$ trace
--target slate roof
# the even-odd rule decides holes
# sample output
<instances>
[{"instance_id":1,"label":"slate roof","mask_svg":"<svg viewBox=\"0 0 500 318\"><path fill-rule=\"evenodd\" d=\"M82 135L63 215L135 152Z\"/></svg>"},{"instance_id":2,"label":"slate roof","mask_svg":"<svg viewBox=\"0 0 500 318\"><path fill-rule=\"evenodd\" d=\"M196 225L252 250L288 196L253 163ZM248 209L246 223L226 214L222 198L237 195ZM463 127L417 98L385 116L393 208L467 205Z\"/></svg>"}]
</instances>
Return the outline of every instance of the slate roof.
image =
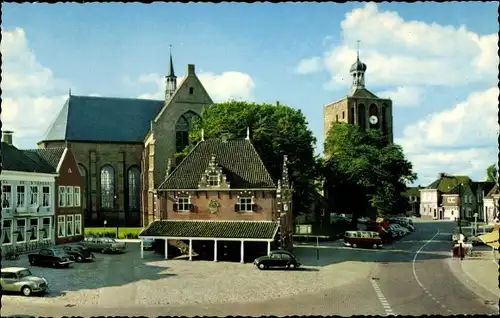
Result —
<instances>
[{"instance_id":1,"label":"slate roof","mask_svg":"<svg viewBox=\"0 0 500 318\"><path fill-rule=\"evenodd\" d=\"M150 127L150 123L159 112L164 104L163 100L154 100L85 96L70 95L64 104L61 110L55 119L49 127L42 141L60 141L64 140L75 141L118 142L142 142Z\"/></svg>"},{"instance_id":2,"label":"slate roof","mask_svg":"<svg viewBox=\"0 0 500 318\"><path fill-rule=\"evenodd\" d=\"M205 238L258 239L273 239L279 226L279 222L267 221L225 221L203 220L180 221L174 220L159 220L152 223L138 235L141 237L149 237L153 236L162 237L182 237Z\"/></svg>"},{"instance_id":3,"label":"slate roof","mask_svg":"<svg viewBox=\"0 0 500 318\"><path fill-rule=\"evenodd\" d=\"M404 194L407 196L413 196L420 197L420 191L418 191L422 188L418 186L416 187L408 187Z\"/></svg>"},{"instance_id":4,"label":"slate roof","mask_svg":"<svg viewBox=\"0 0 500 318\"><path fill-rule=\"evenodd\" d=\"M56 172L59 163L63 155L65 148L60 147L60 148L35 149L22 150L24 153L33 160L41 164L45 164L49 166Z\"/></svg>"},{"instance_id":5,"label":"slate roof","mask_svg":"<svg viewBox=\"0 0 500 318\"><path fill-rule=\"evenodd\" d=\"M352 90L351 90L347 96L350 97L371 98L378 98L378 97L367 89L365 88L356 88Z\"/></svg>"},{"instance_id":6,"label":"slate roof","mask_svg":"<svg viewBox=\"0 0 500 318\"><path fill-rule=\"evenodd\" d=\"M272 178L250 140L240 139L236 140L209 139L204 141L199 142L180 164L174 170L159 187L159 189L197 189L202 176L208 167L212 156L215 156L217 165L222 168L222 171L226 176L231 188L238 189L277 188Z\"/></svg>"},{"instance_id":7,"label":"slate roof","mask_svg":"<svg viewBox=\"0 0 500 318\"><path fill-rule=\"evenodd\" d=\"M5 170L25 172L52 173L55 171L48 165L44 163L37 160L34 160L23 151L18 149L12 145L10 145L4 142L1 142L2 162L2 169Z\"/></svg>"},{"instance_id":8,"label":"slate roof","mask_svg":"<svg viewBox=\"0 0 500 318\"><path fill-rule=\"evenodd\" d=\"M496 195L499 191L499 190L497 185L493 185L495 186L489 191L485 197L488 198L492 198L495 193Z\"/></svg>"},{"instance_id":9,"label":"slate roof","mask_svg":"<svg viewBox=\"0 0 500 318\"><path fill-rule=\"evenodd\" d=\"M443 174L443 175L426 187L425 189L435 189L440 191L441 192L445 193L449 193L453 188L454 187L461 183L461 184L465 185L472 181L470 179L468 176L454 176Z\"/></svg>"},{"instance_id":10,"label":"slate roof","mask_svg":"<svg viewBox=\"0 0 500 318\"><path fill-rule=\"evenodd\" d=\"M485 181L480 181L478 182L472 182L471 185L473 192L475 193L479 190L484 191L485 194L489 193L490 190L495 186L495 182Z\"/></svg>"}]
</instances>

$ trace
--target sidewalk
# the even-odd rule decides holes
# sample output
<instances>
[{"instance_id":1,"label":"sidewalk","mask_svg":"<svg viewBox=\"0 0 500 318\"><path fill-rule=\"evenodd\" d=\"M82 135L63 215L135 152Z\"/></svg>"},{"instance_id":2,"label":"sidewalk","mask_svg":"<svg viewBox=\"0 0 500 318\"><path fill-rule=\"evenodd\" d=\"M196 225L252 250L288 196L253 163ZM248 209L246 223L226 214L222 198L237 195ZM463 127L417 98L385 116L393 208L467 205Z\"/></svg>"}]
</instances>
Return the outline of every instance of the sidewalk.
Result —
<instances>
[{"instance_id":1,"label":"sidewalk","mask_svg":"<svg viewBox=\"0 0 500 318\"><path fill-rule=\"evenodd\" d=\"M488 251L473 252L473 257L467 258L460 262L461 271L472 281L496 296L500 297L500 290L498 286L498 263L499 255L498 251L494 251Z\"/></svg>"}]
</instances>

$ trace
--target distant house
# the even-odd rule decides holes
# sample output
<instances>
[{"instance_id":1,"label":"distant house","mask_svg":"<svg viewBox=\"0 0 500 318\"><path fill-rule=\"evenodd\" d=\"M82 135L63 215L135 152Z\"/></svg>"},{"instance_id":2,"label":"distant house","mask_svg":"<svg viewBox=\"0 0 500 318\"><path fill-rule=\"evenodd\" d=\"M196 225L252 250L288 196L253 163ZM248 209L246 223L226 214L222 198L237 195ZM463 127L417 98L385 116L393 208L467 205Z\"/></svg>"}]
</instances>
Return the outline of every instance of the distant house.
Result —
<instances>
[{"instance_id":1,"label":"distant house","mask_svg":"<svg viewBox=\"0 0 500 318\"><path fill-rule=\"evenodd\" d=\"M495 185L485 196L483 200L483 208L484 212L483 212L485 217L484 221L488 223L497 223L500 217L499 212L499 208L498 203L500 199L500 192L498 186L499 185Z\"/></svg>"},{"instance_id":2,"label":"distant house","mask_svg":"<svg viewBox=\"0 0 500 318\"><path fill-rule=\"evenodd\" d=\"M28 251L36 249L42 243L50 245L54 243L55 179L57 175L51 167L33 160L24 152L13 145L12 139L13 131L3 131L3 140L1 144L2 160L2 171L0 178L2 189L2 228L1 237L2 253L14 249L18 251Z\"/></svg>"},{"instance_id":3,"label":"distant house","mask_svg":"<svg viewBox=\"0 0 500 318\"><path fill-rule=\"evenodd\" d=\"M57 175L55 179L55 196L57 199L57 203L54 208L55 214L55 226L56 230L55 237L55 243L59 244L83 240L84 218L81 195L85 182L80 172L75 158L70 148L65 148L51 148L41 149L23 150L23 152L38 164L47 166L51 171Z\"/></svg>"},{"instance_id":4,"label":"distant house","mask_svg":"<svg viewBox=\"0 0 500 318\"><path fill-rule=\"evenodd\" d=\"M474 195L476 202L476 212L477 212L479 216L478 217L479 220L488 222L484 207L484 199L488 194L495 186L495 182L482 181L480 182L473 182L472 184Z\"/></svg>"},{"instance_id":5,"label":"distant house","mask_svg":"<svg viewBox=\"0 0 500 318\"><path fill-rule=\"evenodd\" d=\"M422 218L429 219L452 219L455 217L450 213L454 210L443 205L443 194L448 194L453 188L457 186L461 189L460 193L471 181L468 176L454 176L443 173L440 173L439 178L424 188L420 189L420 214ZM446 216L445 211L447 211Z\"/></svg>"},{"instance_id":6,"label":"distant house","mask_svg":"<svg viewBox=\"0 0 500 318\"><path fill-rule=\"evenodd\" d=\"M252 260L256 256L264 255L272 248L278 246L287 249L292 247L292 227L291 191L288 173L287 157L283 157L283 168L278 178L276 173L270 173L248 137L244 140L212 139L200 141L179 165L171 172L167 168L167 175L157 190L155 203L157 207L153 222L140 234L140 238L154 238L165 242L165 259L169 256L168 247L174 245L178 247L180 241L189 246L189 260L195 253L214 260L226 259L230 256L242 262Z\"/></svg>"},{"instance_id":7,"label":"distant house","mask_svg":"<svg viewBox=\"0 0 500 318\"><path fill-rule=\"evenodd\" d=\"M409 187L405 193L404 194L404 195L407 199L410 207L410 211L406 211L408 216L420 216L420 192L421 186L417 186L415 187Z\"/></svg>"}]
</instances>

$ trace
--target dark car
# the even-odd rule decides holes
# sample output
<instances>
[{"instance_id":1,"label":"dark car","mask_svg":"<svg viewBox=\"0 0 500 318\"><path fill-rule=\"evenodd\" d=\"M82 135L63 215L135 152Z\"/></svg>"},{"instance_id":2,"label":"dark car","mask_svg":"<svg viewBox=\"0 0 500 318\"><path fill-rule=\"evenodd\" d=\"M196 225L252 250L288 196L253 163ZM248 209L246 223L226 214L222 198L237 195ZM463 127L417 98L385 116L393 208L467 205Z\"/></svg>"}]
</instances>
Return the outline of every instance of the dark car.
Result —
<instances>
[{"instance_id":1,"label":"dark car","mask_svg":"<svg viewBox=\"0 0 500 318\"><path fill-rule=\"evenodd\" d=\"M254 260L254 264L261 270L275 267L280 267L284 268L293 269L300 267L301 265L293 254L287 251L283 250L270 251L269 255L259 257Z\"/></svg>"},{"instance_id":2,"label":"dark car","mask_svg":"<svg viewBox=\"0 0 500 318\"><path fill-rule=\"evenodd\" d=\"M73 259L77 262L89 261L93 261L95 258L94 254L87 248L84 247L79 245L64 245L58 247L61 249L69 255L73 257Z\"/></svg>"},{"instance_id":3,"label":"dark car","mask_svg":"<svg viewBox=\"0 0 500 318\"><path fill-rule=\"evenodd\" d=\"M55 266L65 267L69 267L70 264L74 262L71 258L67 253L60 249L54 248L50 248L48 249L42 249L37 253L28 254L29 263L32 265L48 266L57 267Z\"/></svg>"}]
</instances>

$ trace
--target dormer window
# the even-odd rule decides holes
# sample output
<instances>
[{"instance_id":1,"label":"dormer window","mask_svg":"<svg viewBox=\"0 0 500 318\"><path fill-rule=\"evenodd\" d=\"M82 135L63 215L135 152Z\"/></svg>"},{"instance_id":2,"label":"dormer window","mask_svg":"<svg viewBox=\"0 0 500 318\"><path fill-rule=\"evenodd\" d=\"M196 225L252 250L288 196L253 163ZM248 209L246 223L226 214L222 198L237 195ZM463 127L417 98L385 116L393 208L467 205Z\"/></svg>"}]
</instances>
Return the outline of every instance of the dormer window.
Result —
<instances>
[{"instance_id":1,"label":"dormer window","mask_svg":"<svg viewBox=\"0 0 500 318\"><path fill-rule=\"evenodd\" d=\"M194 88L193 87L189 87L189 95L193 95L194 91Z\"/></svg>"},{"instance_id":2,"label":"dormer window","mask_svg":"<svg viewBox=\"0 0 500 318\"><path fill-rule=\"evenodd\" d=\"M208 175L208 179L207 181L209 186L214 187L218 187L220 184L220 179L219 174L213 173L212 173Z\"/></svg>"}]
</instances>

